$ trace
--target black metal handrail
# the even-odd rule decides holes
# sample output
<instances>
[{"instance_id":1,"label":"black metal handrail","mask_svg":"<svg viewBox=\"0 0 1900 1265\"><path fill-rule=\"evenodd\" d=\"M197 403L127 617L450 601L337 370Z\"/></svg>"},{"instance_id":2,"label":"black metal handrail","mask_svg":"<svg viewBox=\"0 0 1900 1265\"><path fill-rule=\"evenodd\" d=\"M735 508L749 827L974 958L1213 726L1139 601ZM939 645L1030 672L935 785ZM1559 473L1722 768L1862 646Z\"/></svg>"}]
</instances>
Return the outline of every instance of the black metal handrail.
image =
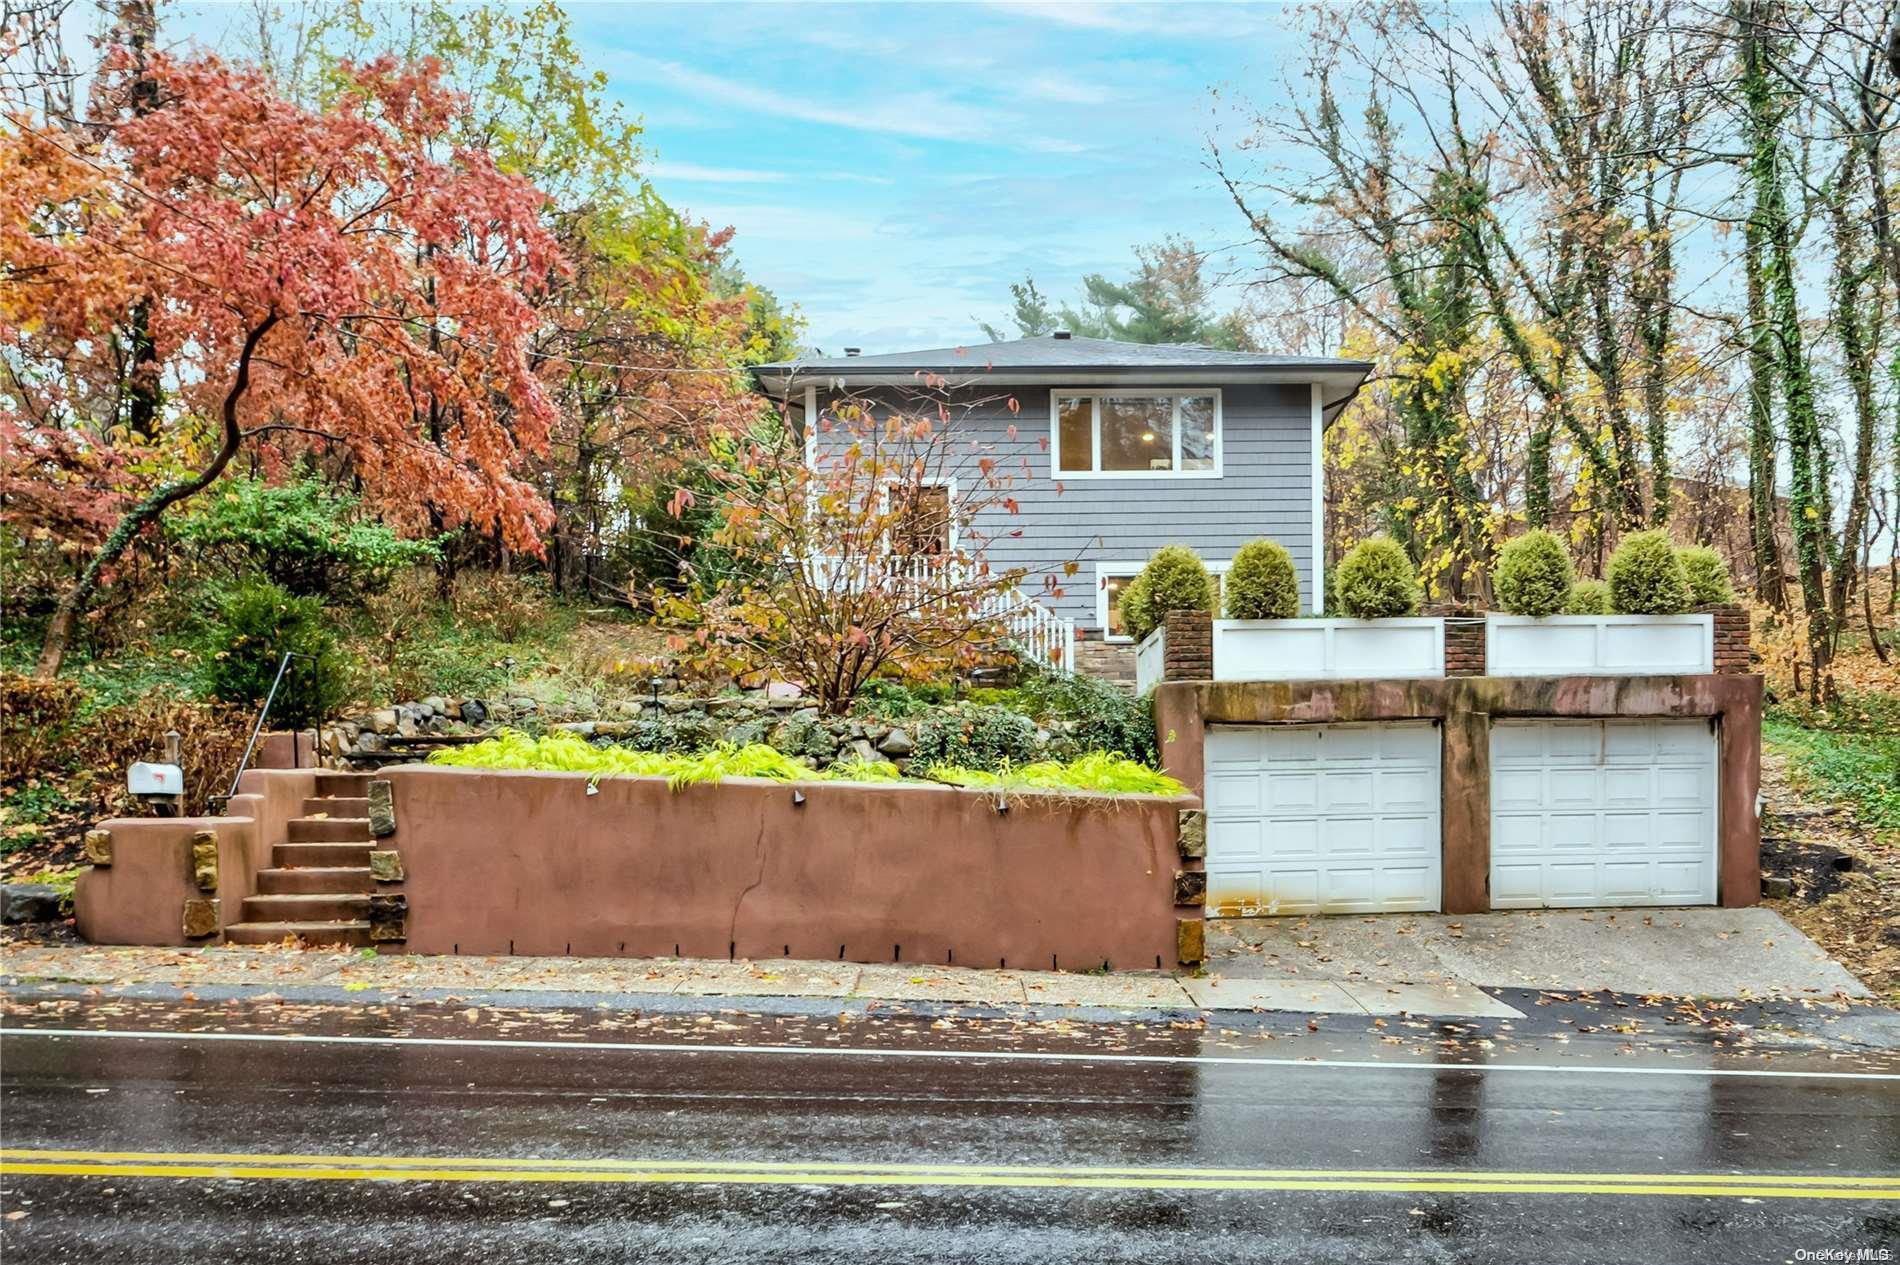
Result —
<instances>
[{"instance_id":1,"label":"black metal handrail","mask_svg":"<svg viewBox=\"0 0 1900 1265\"><path fill-rule=\"evenodd\" d=\"M292 659L297 658L311 658L312 656L292 651L285 651L272 683L255 722L245 749L227 792L223 795L211 797L226 802L237 793L239 782L253 755L276 696ZM293 768L298 760L296 734L292 734Z\"/></svg>"}]
</instances>

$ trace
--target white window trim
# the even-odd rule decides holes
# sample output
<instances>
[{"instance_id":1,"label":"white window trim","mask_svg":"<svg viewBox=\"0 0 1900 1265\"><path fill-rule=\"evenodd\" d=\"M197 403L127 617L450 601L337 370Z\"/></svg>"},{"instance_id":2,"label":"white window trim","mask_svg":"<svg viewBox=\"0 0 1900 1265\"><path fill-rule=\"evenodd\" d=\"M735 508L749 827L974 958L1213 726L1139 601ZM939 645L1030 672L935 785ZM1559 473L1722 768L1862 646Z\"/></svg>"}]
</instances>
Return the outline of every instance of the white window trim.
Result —
<instances>
[{"instance_id":1,"label":"white window trim","mask_svg":"<svg viewBox=\"0 0 1900 1265\"><path fill-rule=\"evenodd\" d=\"M1120 480L1135 479L1158 480L1215 479L1222 477L1224 464L1224 404L1222 390L1216 387L1170 388L1098 388L1078 389L1052 388L1050 399L1050 438L1051 478L1058 480ZM1175 398L1212 396L1215 405L1213 469L1186 471L1180 469L1180 434L1178 401L1173 410L1173 450L1171 458L1175 468L1167 471L1142 471L1064 470L1062 466L1060 436L1060 400L1067 398L1092 400L1092 461L1100 459L1100 401L1105 398L1150 397Z\"/></svg>"},{"instance_id":2,"label":"white window trim","mask_svg":"<svg viewBox=\"0 0 1900 1265\"><path fill-rule=\"evenodd\" d=\"M1127 635L1109 635L1109 607L1106 580L1110 578L1132 578L1146 566L1146 559L1131 561L1098 561L1095 565L1096 609L1096 626L1107 644L1134 644L1134 639ZM1231 560L1204 561L1204 566L1211 575L1224 576L1231 564Z\"/></svg>"}]
</instances>

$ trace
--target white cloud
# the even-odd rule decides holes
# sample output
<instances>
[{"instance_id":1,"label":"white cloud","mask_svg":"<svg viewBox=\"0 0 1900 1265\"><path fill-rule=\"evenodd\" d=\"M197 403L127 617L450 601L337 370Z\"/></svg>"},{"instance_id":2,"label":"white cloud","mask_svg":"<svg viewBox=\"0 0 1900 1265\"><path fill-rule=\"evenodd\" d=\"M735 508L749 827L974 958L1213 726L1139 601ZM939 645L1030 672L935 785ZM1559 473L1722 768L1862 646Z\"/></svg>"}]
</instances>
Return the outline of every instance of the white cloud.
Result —
<instances>
[{"instance_id":1,"label":"white cloud","mask_svg":"<svg viewBox=\"0 0 1900 1265\"><path fill-rule=\"evenodd\" d=\"M1022 91L1029 97L1062 104L1095 105L1111 100L1109 92L1101 85L1084 81L1059 71L1043 71L1031 75L1021 83Z\"/></svg>"},{"instance_id":2,"label":"white cloud","mask_svg":"<svg viewBox=\"0 0 1900 1265\"><path fill-rule=\"evenodd\" d=\"M988 112L962 105L932 93L883 93L867 101L830 103L807 95L782 92L699 71L676 62L661 61L634 54L613 54L606 58L632 75L661 79L687 92L728 107L854 130L941 140L983 140L998 132L998 120Z\"/></svg>"},{"instance_id":3,"label":"white cloud","mask_svg":"<svg viewBox=\"0 0 1900 1265\"><path fill-rule=\"evenodd\" d=\"M647 164L645 173L651 178L684 182L716 184L756 184L781 182L788 177L783 172L755 169L707 166L691 163L674 163L661 160Z\"/></svg>"}]
</instances>

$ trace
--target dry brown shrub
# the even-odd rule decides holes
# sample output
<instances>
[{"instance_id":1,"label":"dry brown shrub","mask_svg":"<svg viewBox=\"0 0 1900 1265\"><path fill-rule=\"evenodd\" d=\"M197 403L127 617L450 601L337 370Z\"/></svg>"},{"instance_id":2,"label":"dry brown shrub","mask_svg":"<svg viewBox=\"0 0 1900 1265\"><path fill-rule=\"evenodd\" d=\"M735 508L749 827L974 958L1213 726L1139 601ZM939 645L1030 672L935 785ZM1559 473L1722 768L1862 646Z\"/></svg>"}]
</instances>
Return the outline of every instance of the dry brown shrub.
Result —
<instances>
[{"instance_id":1,"label":"dry brown shrub","mask_svg":"<svg viewBox=\"0 0 1900 1265\"><path fill-rule=\"evenodd\" d=\"M123 787L125 769L135 761L163 759L166 731L175 730L181 734L180 766L184 776L186 814L203 814L211 808L211 796L225 793L241 759L255 716L247 710L225 704L188 701L169 694L155 692L135 701L99 710L74 729L72 737L77 757L94 773L101 795L124 810L133 806Z\"/></svg>"},{"instance_id":2,"label":"dry brown shrub","mask_svg":"<svg viewBox=\"0 0 1900 1265\"><path fill-rule=\"evenodd\" d=\"M46 772L68 743L73 719L82 696L76 684L65 680L42 680L15 673L0 674L0 775L11 784L34 774Z\"/></svg>"}]
</instances>

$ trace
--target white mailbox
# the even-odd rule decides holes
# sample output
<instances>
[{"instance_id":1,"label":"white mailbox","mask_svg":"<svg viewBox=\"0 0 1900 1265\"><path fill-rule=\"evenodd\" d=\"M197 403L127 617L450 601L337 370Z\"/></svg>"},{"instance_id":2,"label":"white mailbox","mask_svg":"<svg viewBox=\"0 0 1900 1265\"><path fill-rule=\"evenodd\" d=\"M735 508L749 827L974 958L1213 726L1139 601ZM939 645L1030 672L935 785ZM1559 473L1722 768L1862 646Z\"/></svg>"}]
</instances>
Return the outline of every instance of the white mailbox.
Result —
<instances>
[{"instance_id":1,"label":"white mailbox","mask_svg":"<svg viewBox=\"0 0 1900 1265\"><path fill-rule=\"evenodd\" d=\"M161 763L140 762L130 765L127 777L128 790L136 796L177 796L183 793L182 771L178 765Z\"/></svg>"}]
</instances>

